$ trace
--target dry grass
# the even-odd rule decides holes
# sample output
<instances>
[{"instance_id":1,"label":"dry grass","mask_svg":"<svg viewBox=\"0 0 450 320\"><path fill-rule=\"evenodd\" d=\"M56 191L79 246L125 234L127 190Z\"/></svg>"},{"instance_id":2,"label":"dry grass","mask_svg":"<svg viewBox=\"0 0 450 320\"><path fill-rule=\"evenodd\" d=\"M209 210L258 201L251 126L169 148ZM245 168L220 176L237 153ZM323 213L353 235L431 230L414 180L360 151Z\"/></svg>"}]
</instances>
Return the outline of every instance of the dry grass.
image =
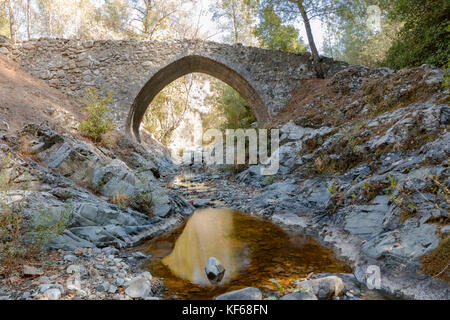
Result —
<instances>
[{"instance_id":1,"label":"dry grass","mask_svg":"<svg viewBox=\"0 0 450 320\"><path fill-rule=\"evenodd\" d=\"M109 200L110 203L115 204L122 207L127 207L131 205L132 201L131 197L129 195L120 193L116 193L118 194L113 195Z\"/></svg>"},{"instance_id":2,"label":"dry grass","mask_svg":"<svg viewBox=\"0 0 450 320\"><path fill-rule=\"evenodd\" d=\"M448 237L441 241L438 247L428 254L421 257L420 261L422 265L421 271L432 276L433 277L441 279L447 282L450 282L450 271L449 267L450 261L450 238Z\"/></svg>"}]
</instances>

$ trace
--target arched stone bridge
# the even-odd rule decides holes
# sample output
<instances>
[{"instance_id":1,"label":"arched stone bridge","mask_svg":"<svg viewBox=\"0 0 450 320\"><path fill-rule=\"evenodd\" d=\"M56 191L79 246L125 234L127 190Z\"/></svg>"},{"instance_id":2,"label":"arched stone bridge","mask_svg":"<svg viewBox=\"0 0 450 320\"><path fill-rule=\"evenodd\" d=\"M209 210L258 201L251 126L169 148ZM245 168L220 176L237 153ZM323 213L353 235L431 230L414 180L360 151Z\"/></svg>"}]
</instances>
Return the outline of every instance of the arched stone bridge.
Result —
<instances>
[{"instance_id":1,"label":"arched stone bridge","mask_svg":"<svg viewBox=\"0 0 450 320\"><path fill-rule=\"evenodd\" d=\"M102 93L113 90L115 99L113 108L114 118L120 128L129 132L139 139L139 126L146 109L156 94L168 84L179 77L194 72L206 73L223 81L239 92L252 108L259 122L265 123L289 102L292 91L298 80L315 77L309 53L300 54L235 45L222 44L198 40L156 41L120 40L89 40L43 39L20 42L13 44L3 38L0 42L0 54L4 54L16 61L33 75L46 81L53 87L57 88L69 95L77 98L82 96L86 88L95 87ZM344 68L347 64L323 57L322 64L326 75L330 76Z\"/></svg>"}]
</instances>

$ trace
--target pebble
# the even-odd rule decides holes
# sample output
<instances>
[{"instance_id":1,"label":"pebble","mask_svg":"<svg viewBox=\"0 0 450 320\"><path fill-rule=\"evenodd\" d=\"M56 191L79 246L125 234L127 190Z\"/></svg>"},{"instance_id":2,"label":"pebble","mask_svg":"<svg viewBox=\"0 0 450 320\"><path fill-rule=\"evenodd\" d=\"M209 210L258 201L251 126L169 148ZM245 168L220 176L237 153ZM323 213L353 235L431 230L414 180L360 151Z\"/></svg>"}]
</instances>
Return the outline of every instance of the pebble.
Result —
<instances>
[{"instance_id":1,"label":"pebble","mask_svg":"<svg viewBox=\"0 0 450 320\"><path fill-rule=\"evenodd\" d=\"M66 255L62 258L66 261L73 262L77 260L77 257L71 254L67 254L69 255Z\"/></svg>"},{"instance_id":2,"label":"pebble","mask_svg":"<svg viewBox=\"0 0 450 320\"><path fill-rule=\"evenodd\" d=\"M81 248L77 248L74 250L74 254L77 255L82 255L84 252L85 251Z\"/></svg>"},{"instance_id":3,"label":"pebble","mask_svg":"<svg viewBox=\"0 0 450 320\"><path fill-rule=\"evenodd\" d=\"M148 258L150 257L139 251L134 252L132 253L132 257L137 259L141 259L143 260Z\"/></svg>"},{"instance_id":4,"label":"pebble","mask_svg":"<svg viewBox=\"0 0 450 320\"><path fill-rule=\"evenodd\" d=\"M105 284L99 284L98 286L97 284L96 291L99 292L103 292L107 290L105 286L103 285Z\"/></svg>"},{"instance_id":5,"label":"pebble","mask_svg":"<svg viewBox=\"0 0 450 320\"><path fill-rule=\"evenodd\" d=\"M118 288L113 285L110 285L108 291L108 293L112 294L116 293L117 289Z\"/></svg>"},{"instance_id":6,"label":"pebble","mask_svg":"<svg viewBox=\"0 0 450 320\"><path fill-rule=\"evenodd\" d=\"M45 291L44 296L48 298L50 300L59 300L61 296L61 291L59 289L55 288L52 288Z\"/></svg>"},{"instance_id":7,"label":"pebble","mask_svg":"<svg viewBox=\"0 0 450 320\"><path fill-rule=\"evenodd\" d=\"M34 276L41 275L44 273L42 269L27 265L24 265L23 268L23 275L26 276Z\"/></svg>"},{"instance_id":8,"label":"pebble","mask_svg":"<svg viewBox=\"0 0 450 320\"><path fill-rule=\"evenodd\" d=\"M118 287L119 285L119 287L123 285L125 281L123 278L116 278L115 282Z\"/></svg>"}]
</instances>

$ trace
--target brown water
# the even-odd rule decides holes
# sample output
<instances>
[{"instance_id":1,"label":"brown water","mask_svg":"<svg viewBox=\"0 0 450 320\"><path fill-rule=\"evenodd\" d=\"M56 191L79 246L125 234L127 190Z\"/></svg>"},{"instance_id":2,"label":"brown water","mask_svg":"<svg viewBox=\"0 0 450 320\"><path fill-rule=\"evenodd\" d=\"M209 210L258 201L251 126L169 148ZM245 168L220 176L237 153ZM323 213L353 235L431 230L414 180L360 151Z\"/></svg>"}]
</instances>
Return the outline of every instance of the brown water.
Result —
<instances>
[{"instance_id":1,"label":"brown water","mask_svg":"<svg viewBox=\"0 0 450 320\"><path fill-rule=\"evenodd\" d=\"M304 278L311 272L319 273L324 272L338 273L352 271L349 267L336 259L330 250L322 246L309 237L297 235L266 220L229 209L205 209L196 211L186 223L175 230L171 234L154 239L144 244L140 250L154 255L148 262L148 268L154 276L164 278L164 285L168 288L167 297L175 295L183 299L208 299L228 291L250 286L258 287L267 286L273 290L277 289L275 284L269 280L274 277L285 289L293 286L292 282L300 278ZM207 259L212 256L216 257L226 269L225 275L220 284L215 286L208 282L204 269Z\"/></svg>"}]
</instances>

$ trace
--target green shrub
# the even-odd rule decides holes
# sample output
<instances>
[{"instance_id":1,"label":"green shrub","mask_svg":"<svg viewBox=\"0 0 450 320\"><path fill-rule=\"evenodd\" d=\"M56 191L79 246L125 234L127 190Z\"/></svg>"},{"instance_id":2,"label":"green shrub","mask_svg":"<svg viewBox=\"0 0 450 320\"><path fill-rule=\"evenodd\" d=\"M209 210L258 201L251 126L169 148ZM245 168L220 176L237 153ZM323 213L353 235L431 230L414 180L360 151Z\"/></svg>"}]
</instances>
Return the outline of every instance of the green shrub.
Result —
<instances>
[{"instance_id":1,"label":"green shrub","mask_svg":"<svg viewBox=\"0 0 450 320\"><path fill-rule=\"evenodd\" d=\"M265 179L266 184L272 184L274 181L274 177L272 176L266 176Z\"/></svg>"},{"instance_id":2,"label":"green shrub","mask_svg":"<svg viewBox=\"0 0 450 320\"><path fill-rule=\"evenodd\" d=\"M113 121L106 115L110 110L108 104L113 103L112 92L108 92L106 97L99 96L96 89L88 88L84 94L84 98L79 100L83 105L83 112L87 114L87 118L81 122L78 129L81 132L90 138L95 141L99 141L105 133L112 129L113 129Z\"/></svg>"},{"instance_id":3,"label":"green shrub","mask_svg":"<svg viewBox=\"0 0 450 320\"><path fill-rule=\"evenodd\" d=\"M449 61L446 66L444 70L443 82L443 86L445 87L449 87L450 85L450 61Z\"/></svg>"},{"instance_id":4,"label":"green shrub","mask_svg":"<svg viewBox=\"0 0 450 320\"><path fill-rule=\"evenodd\" d=\"M8 153L1 163L0 168L0 261L3 273L8 272L13 268L17 260L25 255L24 236L23 232L24 226L24 221L22 216L20 213L20 203L16 202L15 205L10 197L9 192L11 188L11 181L7 171L8 167L12 160L11 153Z\"/></svg>"},{"instance_id":5,"label":"green shrub","mask_svg":"<svg viewBox=\"0 0 450 320\"><path fill-rule=\"evenodd\" d=\"M399 0L395 1L391 1L390 17L398 21L404 22L404 25L388 51L385 60L385 65L392 68L399 69L412 66L419 66L422 64L430 64L439 66L443 66L447 63L450 56L450 23L448 19L450 8L448 1L436 0Z\"/></svg>"},{"instance_id":6,"label":"green shrub","mask_svg":"<svg viewBox=\"0 0 450 320\"><path fill-rule=\"evenodd\" d=\"M13 200L11 196L12 184L8 171L12 160L11 153L9 153L0 163L0 274L10 274L26 260L33 259L43 256L45 246L53 239L64 231L68 224L72 209L70 204L65 205L61 210L49 210L42 205L33 215L31 221L24 218L23 211L23 200ZM27 180L21 189L27 190L29 182L29 177L26 173Z\"/></svg>"},{"instance_id":7,"label":"green shrub","mask_svg":"<svg viewBox=\"0 0 450 320\"><path fill-rule=\"evenodd\" d=\"M30 238L32 241L32 246L35 252L41 253L44 248L53 240L58 236L62 234L69 224L70 218L74 209L71 203L67 203L59 210L50 210L43 206L40 207L33 217L30 229Z\"/></svg>"},{"instance_id":8,"label":"green shrub","mask_svg":"<svg viewBox=\"0 0 450 320\"><path fill-rule=\"evenodd\" d=\"M272 278L268 280L273 283L277 286L277 287L281 294L284 294L285 290L284 288L276 279Z\"/></svg>"}]
</instances>

